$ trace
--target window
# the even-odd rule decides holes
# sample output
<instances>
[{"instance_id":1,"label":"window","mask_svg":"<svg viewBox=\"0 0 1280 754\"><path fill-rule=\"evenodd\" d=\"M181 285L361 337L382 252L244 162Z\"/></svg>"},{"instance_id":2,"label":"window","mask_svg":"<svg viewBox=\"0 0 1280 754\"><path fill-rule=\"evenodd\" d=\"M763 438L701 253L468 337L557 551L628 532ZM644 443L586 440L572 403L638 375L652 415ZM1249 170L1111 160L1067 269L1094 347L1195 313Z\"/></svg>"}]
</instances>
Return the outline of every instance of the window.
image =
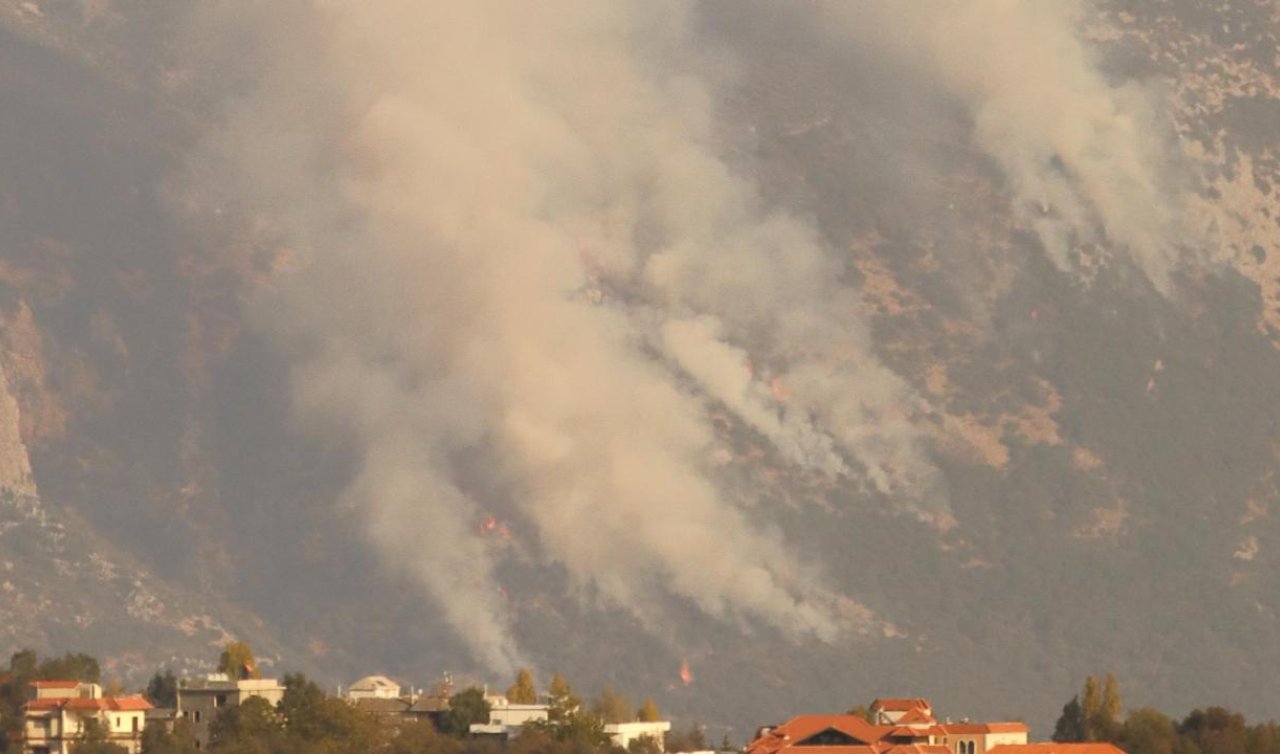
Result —
<instances>
[{"instance_id":1,"label":"window","mask_svg":"<svg viewBox=\"0 0 1280 754\"><path fill-rule=\"evenodd\" d=\"M136 734L140 732L140 719L138 716L134 716L131 718L132 722L132 732Z\"/></svg>"},{"instance_id":2,"label":"window","mask_svg":"<svg viewBox=\"0 0 1280 754\"><path fill-rule=\"evenodd\" d=\"M214 699L214 706L217 708L223 707L226 703L227 699L227 694L217 694Z\"/></svg>"}]
</instances>

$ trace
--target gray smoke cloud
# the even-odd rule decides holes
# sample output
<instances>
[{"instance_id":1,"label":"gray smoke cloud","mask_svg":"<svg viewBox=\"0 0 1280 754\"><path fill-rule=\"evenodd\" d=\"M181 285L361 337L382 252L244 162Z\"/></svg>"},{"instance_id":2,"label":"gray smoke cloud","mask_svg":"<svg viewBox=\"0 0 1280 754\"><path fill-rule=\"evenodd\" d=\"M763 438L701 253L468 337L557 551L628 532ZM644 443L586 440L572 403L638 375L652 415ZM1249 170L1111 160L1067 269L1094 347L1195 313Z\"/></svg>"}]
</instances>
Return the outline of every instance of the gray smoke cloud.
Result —
<instances>
[{"instance_id":1,"label":"gray smoke cloud","mask_svg":"<svg viewBox=\"0 0 1280 754\"><path fill-rule=\"evenodd\" d=\"M916 512L945 510L921 434L909 420L921 407L909 387L876 359L853 292L839 283L839 263L808 223L764 204L755 186L716 153L714 96L730 66L717 54L700 53L686 2L425 3L393 0L374 4L302 3L237 11L205 23L249 27L271 43L251 95L240 97L197 161L200 175L219 175L287 242L288 263L256 310L292 355L300 416L351 440L363 462L344 499L366 515L373 544L431 593L480 663L504 673L524 661L499 596L495 556L474 525L495 508L535 527L527 537L540 556L655 626L667 595L686 599L713 617L764 622L792 636L834 641L874 625L866 609L824 584L820 570L794 556L775 531L746 513L755 501L730 498L716 482L727 449L710 416L725 409L766 438L789 463L888 494Z\"/></svg>"},{"instance_id":2,"label":"gray smoke cloud","mask_svg":"<svg viewBox=\"0 0 1280 754\"><path fill-rule=\"evenodd\" d=\"M524 662L496 578L499 556L476 529L494 511L529 525L524 548L656 627L667 596L683 598L713 617L766 623L798 639L838 640L876 625L868 611L824 581L820 568L793 555L756 501L732 497L718 482L729 447L712 418L725 411L773 447L785 464L889 501L941 529L953 524L940 475L929 457L924 401L876 357L856 291L843 281L842 260L810 222L764 201L755 182L719 153L716 98L732 86L732 60L704 45L687 2L430 3L388 0L379 3L295 2L265 7L230 3L204 27L248 30L260 40L250 93L237 96L192 171L238 195L288 247L280 272L255 310L293 360L299 416L355 446L362 464L344 499L365 516L373 545L423 585L483 665L503 674ZM1008 175L1019 220L1039 233L1051 258L1067 268L1072 250L1100 234L1126 245L1157 287L1168 287L1173 201L1160 187L1166 160L1149 131L1154 112L1142 89L1111 86L1092 65L1062 5L979 0L966 3L821 5L848 37L922 69L972 107L976 137Z\"/></svg>"},{"instance_id":3,"label":"gray smoke cloud","mask_svg":"<svg viewBox=\"0 0 1280 754\"><path fill-rule=\"evenodd\" d=\"M925 70L927 76L966 104L973 119L975 140L1001 167L1008 181L1016 221L1037 233L1050 259L1062 270L1080 269L1083 257L1097 256L1093 247L1108 241L1127 250L1135 264L1161 293L1171 292L1171 274L1181 260L1189 233L1182 220L1187 198L1183 161L1159 89L1147 82L1109 80L1099 66L1095 52L1081 40L1079 29L1087 6L1074 0L1046 3L1006 0L928 1L916 3L822 3L822 10L856 43L878 49L901 65Z\"/></svg>"}]
</instances>

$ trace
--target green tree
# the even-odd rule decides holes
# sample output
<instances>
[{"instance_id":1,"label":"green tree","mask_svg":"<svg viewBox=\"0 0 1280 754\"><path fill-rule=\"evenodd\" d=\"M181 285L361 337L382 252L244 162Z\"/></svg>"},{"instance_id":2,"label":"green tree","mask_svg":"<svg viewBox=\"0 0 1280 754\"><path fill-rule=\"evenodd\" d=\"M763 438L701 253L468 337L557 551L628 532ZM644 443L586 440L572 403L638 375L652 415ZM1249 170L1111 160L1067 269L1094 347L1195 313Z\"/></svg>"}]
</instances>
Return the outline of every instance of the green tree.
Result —
<instances>
[{"instance_id":1,"label":"green tree","mask_svg":"<svg viewBox=\"0 0 1280 754\"><path fill-rule=\"evenodd\" d=\"M653 701L651 697L646 696L640 708L637 712L636 717L640 722L657 722L661 720L661 714L659 708Z\"/></svg>"},{"instance_id":2,"label":"green tree","mask_svg":"<svg viewBox=\"0 0 1280 754\"><path fill-rule=\"evenodd\" d=\"M199 750L196 746L193 727L188 720L180 718L175 722L172 732L164 726L153 724L145 727L141 736L141 754L197 754Z\"/></svg>"},{"instance_id":3,"label":"green tree","mask_svg":"<svg viewBox=\"0 0 1280 754\"><path fill-rule=\"evenodd\" d=\"M1085 718L1083 709L1078 695L1072 698L1063 708L1060 716L1056 722L1052 740L1059 743L1076 742L1082 742L1086 740Z\"/></svg>"},{"instance_id":4,"label":"green tree","mask_svg":"<svg viewBox=\"0 0 1280 754\"><path fill-rule=\"evenodd\" d=\"M1178 727L1179 732L1195 744L1202 754L1247 754L1248 744L1248 730L1243 716L1224 708L1215 706L1203 710L1199 709L1193 710Z\"/></svg>"},{"instance_id":5,"label":"green tree","mask_svg":"<svg viewBox=\"0 0 1280 754\"><path fill-rule=\"evenodd\" d=\"M166 668L163 672L157 670L148 683L144 695L155 707L174 708L177 702L177 679L172 670Z\"/></svg>"},{"instance_id":6,"label":"green tree","mask_svg":"<svg viewBox=\"0 0 1280 754\"><path fill-rule=\"evenodd\" d=\"M257 667L255 658L250 646L244 641L235 640L228 643L221 654L219 659L217 671L228 675L231 679L241 679L260 678L261 674Z\"/></svg>"},{"instance_id":7,"label":"green tree","mask_svg":"<svg viewBox=\"0 0 1280 754\"><path fill-rule=\"evenodd\" d=\"M624 696L615 692L611 687L606 686L601 692L600 696L594 702L592 710L604 723L614 724L632 722L635 718L631 700Z\"/></svg>"},{"instance_id":8,"label":"green tree","mask_svg":"<svg viewBox=\"0 0 1280 754\"><path fill-rule=\"evenodd\" d=\"M397 726L387 745L385 754L458 754L462 745L454 738L441 736L431 721L407 721Z\"/></svg>"},{"instance_id":9,"label":"green tree","mask_svg":"<svg viewBox=\"0 0 1280 754\"><path fill-rule=\"evenodd\" d=\"M1131 711L1123 725L1119 739L1116 743L1128 754L1173 754L1179 736L1172 720L1157 710L1150 708L1141 708Z\"/></svg>"},{"instance_id":10,"label":"green tree","mask_svg":"<svg viewBox=\"0 0 1280 754\"><path fill-rule=\"evenodd\" d=\"M863 704L857 704L845 714L858 717L869 722L872 720L872 714L869 708Z\"/></svg>"},{"instance_id":11,"label":"green tree","mask_svg":"<svg viewBox=\"0 0 1280 754\"><path fill-rule=\"evenodd\" d=\"M450 708L443 721L442 727L445 732L456 737L464 737L469 735L471 724L487 724L490 717L491 707L485 698L484 691L477 687L470 687L452 696L449 701Z\"/></svg>"},{"instance_id":12,"label":"green tree","mask_svg":"<svg viewBox=\"0 0 1280 754\"><path fill-rule=\"evenodd\" d=\"M96 658L84 653L67 653L61 657L51 658L39 664L36 675L40 679L78 680L83 682L96 683L100 681L101 675L100 667Z\"/></svg>"},{"instance_id":13,"label":"green tree","mask_svg":"<svg viewBox=\"0 0 1280 754\"><path fill-rule=\"evenodd\" d=\"M521 668L513 685L507 689L506 694L508 701L514 704L537 704L537 695L531 671L527 668Z\"/></svg>"},{"instance_id":14,"label":"green tree","mask_svg":"<svg viewBox=\"0 0 1280 754\"><path fill-rule=\"evenodd\" d=\"M98 720L90 718L85 723L81 740L72 746L70 750L73 754L128 754L128 750L122 746L109 742L107 732Z\"/></svg>"},{"instance_id":15,"label":"green tree","mask_svg":"<svg viewBox=\"0 0 1280 754\"><path fill-rule=\"evenodd\" d=\"M277 713L267 701L259 697L250 697L238 705L225 707L211 723L209 728L211 748L231 750L248 748L241 744L256 743L268 750L280 740L282 731Z\"/></svg>"},{"instance_id":16,"label":"green tree","mask_svg":"<svg viewBox=\"0 0 1280 754\"><path fill-rule=\"evenodd\" d=\"M371 715L327 694L316 684L300 673L286 674L283 680L285 691L278 707L290 745L304 750L309 747L321 749L330 754L345 752L360 754L377 749L386 739L386 729Z\"/></svg>"}]
</instances>

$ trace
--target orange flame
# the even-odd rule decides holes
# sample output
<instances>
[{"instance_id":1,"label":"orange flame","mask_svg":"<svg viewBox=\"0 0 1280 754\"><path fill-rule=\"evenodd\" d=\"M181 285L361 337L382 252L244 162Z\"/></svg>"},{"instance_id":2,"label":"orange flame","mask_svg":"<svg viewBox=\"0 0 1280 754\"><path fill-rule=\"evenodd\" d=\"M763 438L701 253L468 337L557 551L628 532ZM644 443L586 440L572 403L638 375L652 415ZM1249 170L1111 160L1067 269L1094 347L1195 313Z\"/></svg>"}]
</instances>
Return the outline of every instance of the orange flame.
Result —
<instances>
[{"instance_id":1,"label":"orange flame","mask_svg":"<svg viewBox=\"0 0 1280 754\"><path fill-rule=\"evenodd\" d=\"M682 682L687 688L693 682L694 677L690 669L688 659L682 658L679 675Z\"/></svg>"}]
</instances>

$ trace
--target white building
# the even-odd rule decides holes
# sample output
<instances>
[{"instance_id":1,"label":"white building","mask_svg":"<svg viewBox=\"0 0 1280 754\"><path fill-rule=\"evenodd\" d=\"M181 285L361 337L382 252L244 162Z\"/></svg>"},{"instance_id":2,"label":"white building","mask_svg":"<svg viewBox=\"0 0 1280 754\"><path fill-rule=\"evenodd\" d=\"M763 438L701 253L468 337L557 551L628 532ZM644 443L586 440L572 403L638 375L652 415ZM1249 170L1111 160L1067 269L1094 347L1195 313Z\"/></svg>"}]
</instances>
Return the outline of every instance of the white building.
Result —
<instances>
[{"instance_id":1,"label":"white building","mask_svg":"<svg viewBox=\"0 0 1280 754\"><path fill-rule=\"evenodd\" d=\"M384 675L371 675L363 678L351 684L346 691L345 697L352 702L360 699L398 699L401 695L401 688L399 684Z\"/></svg>"},{"instance_id":2,"label":"white building","mask_svg":"<svg viewBox=\"0 0 1280 754\"><path fill-rule=\"evenodd\" d=\"M657 743L659 751L664 751L665 734L671 729L671 723L667 721L655 721L651 722L637 722L608 724L604 725L604 732L609 735L613 744L624 749L633 741L647 736L653 738Z\"/></svg>"},{"instance_id":3,"label":"white building","mask_svg":"<svg viewBox=\"0 0 1280 754\"><path fill-rule=\"evenodd\" d=\"M145 714L153 706L140 696L103 696L99 684L74 681L47 680L34 682L32 698L25 706L22 736L23 754L68 754L73 746L82 740L91 724L95 721L108 741L122 747L131 754L137 754L141 748L141 735L146 723Z\"/></svg>"},{"instance_id":4,"label":"white building","mask_svg":"<svg viewBox=\"0 0 1280 754\"><path fill-rule=\"evenodd\" d=\"M490 705L490 717L487 724L473 724L470 728L471 734L486 735L498 735L508 737L518 734L521 728L527 723L549 720L549 704L521 704L509 702L505 696L487 696L486 700Z\"/></svg>"}]
</instances>

